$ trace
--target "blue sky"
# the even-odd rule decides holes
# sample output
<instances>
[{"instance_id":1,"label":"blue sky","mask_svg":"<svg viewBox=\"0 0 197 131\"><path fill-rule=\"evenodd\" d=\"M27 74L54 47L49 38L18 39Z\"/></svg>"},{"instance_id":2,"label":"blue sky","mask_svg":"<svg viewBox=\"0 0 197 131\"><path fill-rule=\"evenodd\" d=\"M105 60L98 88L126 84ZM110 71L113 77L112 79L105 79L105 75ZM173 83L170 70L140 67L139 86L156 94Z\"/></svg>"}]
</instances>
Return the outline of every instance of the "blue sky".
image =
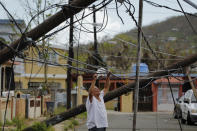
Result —
<instances>
[{"instance_id":1,"label":"blue sky","mask_svg":"<svg viewBox=\"0 0 197 131\"><path fill-rule=\"evenodd\" d=\"M124 9L122 5L119 9L120 16L123 18L125 24L122 24L116 13L116 9L110 9L115 7L115 3L113 1L108 7L107 5L108 11L108 15L109 19L108 24L106 28L103 32L98 33L99 40L100 39L106 35L109 37L113 37L115 34L127 31L134 28L135 26L134 22L132 20L125 11L125 7ZM180 13L178 13L167 9L154 7L144 2L143 19L143 25L147 25L165 20L170 17L174 16L183 15ZM22 1L20 0L0 0L2 2L15 18L18 18L27 20L26 14L23 7L19 1ZM180 10L180 8L178 5L176 0L149 0L151 1L174 8ZM67 43L68 39L68 35L64 35L69 32L65 30L61 32L56 36L56 43L60 44L64 44ZM81 37L80 42L89 42L93 40L93 34L81 33ZM180 1L183 7L186 12L195 13L197 12L197 10L181 0ZM138 4L139 0L130 0L130 1L135 7L136 11L135 16L137 20L138 17ZM97 15L97 19L98 23L102 22L103 15L103 11L99 11L96 15ZM8 17L7 16L2 7L0 7L0 19L4 19ZM91 16L85 20L85 22L90 23L92 22L92 16ZM196 3L197 3L197 0L190 0ZM91 25L88 29L92 29ZM76 33L76 37L78 38L78 36Z\"/></svg>"}]
</instances>

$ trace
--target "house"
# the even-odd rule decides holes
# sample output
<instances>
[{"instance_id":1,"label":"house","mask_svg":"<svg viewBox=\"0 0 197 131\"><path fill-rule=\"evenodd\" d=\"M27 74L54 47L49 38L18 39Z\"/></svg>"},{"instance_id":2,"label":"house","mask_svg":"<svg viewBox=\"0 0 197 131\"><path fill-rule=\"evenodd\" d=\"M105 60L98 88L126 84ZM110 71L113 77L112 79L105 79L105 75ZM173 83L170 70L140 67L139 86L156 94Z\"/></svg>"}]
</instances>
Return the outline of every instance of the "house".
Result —
<instances>
[{"instance_id":1,"label":"house","mask_svg":"<svg viewBox=\"0 0 197 131\"><path fill-rule=\"evenodd\" d=\"M24 55L25 59L23 59L16 57L15 62L19 63L18 64L14 66L15 82L15 86L14 84L11 88L18 90L31 90L39 89L43 88L45 82L46 84L47 82L47 88L50 88L50 92L52 95L54 101L59 101L59 103L62 96L64 100L64 104L65 102L65 92L64 94L60 93L55 96L56 92L59 90L62 92L66 87L65 81L67 77L66 72L66 66L67 62L66 58L65 58L58 56L58 53L64 56L65 56L67 51L66 51L64 47L56 45L52 45L44 47L40 44L39 43L37 47L31 47L23 52L23 57ZM8 44L20 37L20 31L16 26L13 21L6 19L0 19L0 40ZM15 21L22 31L25 31L26 27L24 20L17 20L19 19L15 20ZM1 67L1 72L8 72L9 68L10 67L3 68L5 67ZM46 60L47 64L44 64L45 59L43 58L46 57ZM33 63L32 61L31 59L33 59ZM34 95L33 92L32 95ZM47 53L42 53L45 52ZM29 92L24 92L27 93Z\"/></svg>"},{"instance_id":2,"label":"house","mask_svg":"<svg viewBox=\"0 0 197 131\"><path fill-rule=\"evenodd\" d=\"M63 47L55 45L56 46L52 45L50 47L46 48L42 48L42 46L38 44L37 48L33 47L31 47L25 51L24 52L26 59L17 59L20 64L15 66L14 71L15 69L15 77L16 89L19 90L40 90L44 90L48 91L51 95L52 97L52 101L57 102L56 104L61 103L65 104L66 102L66 94L64 93L66 88L67 68L66 63L67 65L67 59L58 55L59 54L64 55L62 56L66 55L67 51ZM42 54L43 50L47 49L47 54ZM46 63L48 64L45 64L45 60L44 55L46 56Z\"/></svg>"},{"instance_id":3,"label":"house","mask_svg":"<svg viewBox=\"0 0 197 131\"><path fill-rule=\"evenodd\" d=\"M0 40L5 41L3 42L9 43L15 40L20 36L20 32L18 28L15 26L14 21L6 19L0 19ZM24 31L26 26L24 20L17 19L15 20L18 25L21 29L23 31Z\"/></svg>"},{"instance_id":4,"label":"house","mask_svg":"<svg viewBox=\"0 0 197 131\"><path fill-rule=\"evenodd\" d=\"M152 83L152 87L153 97L152 96L153 104L153 112L162 111L173 111L174 107L173 98L172 96L170 87L171 85L173 95L175 100L181 96L182 96L183 92L182 91L182 87L184 83L184 80L182 76L180 78L180 76L178 77L169 77L169 83L167 78L161 78L156 80ZM170 85L169 84L170 81Z\"/></svg>"},{"instance_id":5,"label":"house","mask_svg":"<svg viewBox=\"0 0 197 131\"><path fill-rule=\"evenodd\" d=\"M36 117L38 117L46 111L46 101L53 101L56 106L60 105L65 105L66 101L66 95L65 91L66 87L67 58L61 57L58 54L65 56L67 55L67 50L63 47L55 45L46 46L40 45L42 44L37 44L37 46L28 48L29 49L24 50L23 55L24 59L16 57L13 69L9 66L13 63L9 61L7 63L0 65L0 81L1 89L0 87L1 94L0 103L0 108L4 107L1 102L6 98L6 92L8 89L8 83L11 79L11 84L10 89L15 91L13 95L10 99L10 109L12 113L8 113L9 119L13 118L14 116L19 114L28 118L34 118L34 107L36 107ZM19 30L12 21L4 19L0 19L0 40L5 43L8 44L20 37L20 32ZM26 28L24 20L16 20L16 22L23 32ZM26 106L22 108L16 106L21 104L21 102L24 103L24 101ZM13 73L14 77L10 77ZM2 45L0 49L4 48ZM22 100L20 103L20 99L24 99ZM2 114L4 112L2 108ZM43 94L41 94L41 89L42 91ZM43 64L46 62L48 64ZM49 95L45 94L51 94Z\"/></svg>"},{"instance_id":6,"label":"house","mask_svg":"<svg viewBox=\"0 0 197 131\"><path fill-rule=\"evenodd\" d=\"M176 99L182 96L187 90L191 89L191 87L188 79L186 75L184 74L172 74L173 77L169 77L169 81L165 78L161 78L156 80L152 83L152 91L153 95L152 100L152 106L153 112L162 111L173 111L174 107L173 98L174 96L174 100L176 101ZM197 87L197 79L196 81L197 75L195 74L191 74L191 78L193 79L193 82L195 86L196 89ZM171 92L170 86L171 84L172 91L172 93ZM173 97L172 98L172 94L173 93L173 96ZM170 82L170 84L169 86L169 82Z\"/></svg>"},{"instance_id":7,"label":"house","mask_svg":"<svg viewBox=\"0 0 197 131\"><path fill-rule=\"evenodd\" d=\"M20 35L19 36L20 32L19 29L15 26L14 21L10 20L6 19L0 19L0 41L5 42L3 43L8 44L17 39ZM4 92L8 90L9 82L11 79L11 85L10 89L13 90L14 90L15 86L13 73L13 69L11 67L12 63L11 61L7 61L7 62L1 65L0 66L0 83L1 89L0 87L1 95L2 97L2 92ZM17 24L21 29L23 32L25 29L25 22L22 20L17 20L19 19L15 20L15 21ZM18 65L19 64L18 62L14 62L14 65ZM5 47L2 45L1 44L0 49L2 49Z\"/></svg>"}]
</instances>

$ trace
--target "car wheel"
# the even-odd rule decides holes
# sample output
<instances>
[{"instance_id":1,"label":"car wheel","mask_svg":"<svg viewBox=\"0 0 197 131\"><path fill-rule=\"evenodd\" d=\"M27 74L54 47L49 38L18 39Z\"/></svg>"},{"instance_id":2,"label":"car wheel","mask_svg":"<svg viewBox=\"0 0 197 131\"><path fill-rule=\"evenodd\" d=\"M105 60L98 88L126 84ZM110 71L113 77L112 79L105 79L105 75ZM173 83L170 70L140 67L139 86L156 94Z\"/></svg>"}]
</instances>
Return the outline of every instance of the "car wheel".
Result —
<instances>
[{"instance_id":1,"label":"car wheel","mask_svg":"<svg viewBox=\"0 0 197 131\"><path fill-rule=\"evenodd\" d=\"M188 111L187 120L187 124L189 125L193 125L195 123L191 121L190 113Z\"/></svg>"},{"instance_id":2,"label":"car wheel","mask_svg":"<svg viewBox=\"0 0 197 131\"><path fill-rule=\"evenodd\" d=\"M185 121L182 117L181 119L181 123L184 124L186 123L186 119Z\"/></svg>"}]
</instances>

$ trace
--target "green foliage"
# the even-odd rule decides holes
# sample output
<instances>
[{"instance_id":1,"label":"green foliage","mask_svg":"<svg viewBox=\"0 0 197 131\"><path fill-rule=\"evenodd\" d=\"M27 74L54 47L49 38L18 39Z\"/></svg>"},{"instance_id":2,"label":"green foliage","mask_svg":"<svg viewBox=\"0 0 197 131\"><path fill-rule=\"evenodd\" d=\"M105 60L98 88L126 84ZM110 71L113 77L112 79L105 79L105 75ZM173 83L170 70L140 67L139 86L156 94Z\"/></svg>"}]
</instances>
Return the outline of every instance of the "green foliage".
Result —
<instances>
[{"instance_id":1,"label":"green foliage","mask_svg":"<svg viewBox=\"0 0 197 131\"><path fill-rule=\"evenodd\" d=\"M76 116L76 118L80 119L84 119L87 118L87 112L83 112L85 113L82 113Z\"/></svg>"},{"instance_id":2,"label":"green foliage","mask_svg":"<svg viewBox=\"0 0 197 131\"><path fill-rule=\"evenodd\" d=\"M77 120L73 119L72 121L71 119L71 123L75 126L79 125L79 122Z\"/></svg>"},{"instance_id":3,"label":"green foliage","mask_svg":"<svg viewBox=\"0 0 197 131\"><path fill-rule=\"evenodd\" d=\"M57 114L59 114L66 111L66 107L62 106L58 106L60 107L55 108L54 112L55 116Z\"/></svg>"},{"instance_id":4,"label":"green foliage","mask_svg":"<svg viewBox=\"0 0 197 131\"><path fill-rule=\"evenodd\" d=\"M64 128L64 131L68 131L69 129L66 125Z\"/></svg>"},{"instance_id":5,"label":"green foliage","mask_svg":"<svg viewBox=\"0 0 197 131\"><path fill-rule=\"evenodd\" d=\"M68 126L69 129L73 129L74 127L74 126L71 122Z\"/></svg>"},{"instance_id":6,"label":"green foliage","mask_svg":"<svg viewBox=\"0 0 197 131\"><path fill-rule=\"evenodd\" d=\"M24 122L24 119L21 119L17 117L12 120L16 127L16 131L23 131L21 130L25 128Z\"/></svg>"},{"instance_id":7,"label":"green foliage","mask_svg":"<svg viewBox=\"0 0 197 131\"><path fill-rule=\"evenodd\" d=\"M79 125L79 123L76 119L72 118L67 121L65 121L64 130L64 131L68 131L69 129L73 130L75 126Z\"/></svg>"},{"instance_id":8,"label":"green foliage","mask_svg":"<svg viewBox=\"0 0 197 131\"><path fill-rule=\"evenodd\" d=\"M10 120L6 119L6 124L7 126L11 126L15 124L13 121L8 121Z\"/></svg>"},{"instance_id":9,"label":"green foliage","mask_svg":"<svg viewBox=\"0 0 197 131\"><path fill-rule=\"evenodd\" d=\"M54 128L51 126L47 127L45 123L36 122L35 124L34 122L34 125L32 127L33 130L36 131L54 131Z\"/></svg>"}]
</instances>

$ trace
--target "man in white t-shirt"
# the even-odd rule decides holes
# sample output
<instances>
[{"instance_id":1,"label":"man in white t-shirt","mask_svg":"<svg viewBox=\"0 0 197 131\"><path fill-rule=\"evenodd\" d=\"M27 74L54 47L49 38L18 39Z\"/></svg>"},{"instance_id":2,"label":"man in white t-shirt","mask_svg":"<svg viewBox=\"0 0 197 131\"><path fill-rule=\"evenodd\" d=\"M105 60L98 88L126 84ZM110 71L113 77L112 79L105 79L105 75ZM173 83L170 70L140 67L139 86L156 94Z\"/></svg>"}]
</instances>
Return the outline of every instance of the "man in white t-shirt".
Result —
<instances>
[{"instance_id":1,"label":"man in white t-shirt","mask_svg":"<svg viewBox=\"0 0 197 131\"><path fill-rule=\"evenodd\" d=\"M103 90L101 92L95 85L97 77L96 73L93 77L93 80L89 89L89 95L86 102L87 116L87 126L89 131L105 131L106 129L107 126L108 128L107 114L105 106L103 96L108 92L110 85L110 73L108 73L107 76L105 85Z\"/></svg>"}]
</instances>

